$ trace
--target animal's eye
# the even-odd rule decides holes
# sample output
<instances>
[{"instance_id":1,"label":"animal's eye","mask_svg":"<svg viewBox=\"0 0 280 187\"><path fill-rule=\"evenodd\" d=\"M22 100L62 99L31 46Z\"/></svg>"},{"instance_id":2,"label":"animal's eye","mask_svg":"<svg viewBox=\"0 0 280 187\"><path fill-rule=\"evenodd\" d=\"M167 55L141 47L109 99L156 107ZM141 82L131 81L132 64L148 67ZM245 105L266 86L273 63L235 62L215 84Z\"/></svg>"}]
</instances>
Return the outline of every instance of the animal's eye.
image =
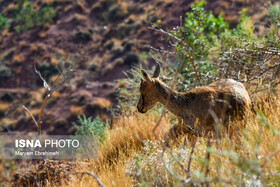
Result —
<instances>
[{"instance_id":1,"label":"animal's eye","mask_svg":"<svg viewBox=\"0 0 280 187\"><path fill-rule=\"evenodd\" d=\"M141 87L146 88L147 86L146 82L142 82L141 85Z\"/></svg>"}]
</instances>

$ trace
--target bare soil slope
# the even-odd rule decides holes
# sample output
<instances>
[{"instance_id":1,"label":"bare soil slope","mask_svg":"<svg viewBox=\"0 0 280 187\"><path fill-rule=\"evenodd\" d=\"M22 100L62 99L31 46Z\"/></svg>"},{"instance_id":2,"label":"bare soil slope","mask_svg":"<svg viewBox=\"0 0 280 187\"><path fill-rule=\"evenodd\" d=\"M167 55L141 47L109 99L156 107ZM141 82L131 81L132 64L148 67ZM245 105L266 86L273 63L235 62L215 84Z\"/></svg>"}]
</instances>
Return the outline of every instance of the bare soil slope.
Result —
<instances>
[{"instance_id":1,"label":"bare soil slope","mask_svg":"<svg viewBox=\"0 0 280 187\"><path fill-rule=\"evenodd\" d=\"M46 108L43 118L43 129L46 134L71 134L74 130L71 123L76 120L77 115L83 114L96 116L100 115L104 120L109 114L107 108L116 104L116 89L120 86L125 86L115 81L124 78L123 71L144 62L149 67L153 61L149 58L144 60L142 53L148 51L145 45L152 45L156 47L164 46L159 34L149 30L148 26L160 19L163 25L169 28L179 25L179 17L184 16L186 11L190 11L190 4L194 1L176 0L154 0L150 1L144 0L126 0L122 1L112 0L80 0L76 1L60 0L34 0L31 5L37 10L45 6L51 6L57 12L53 23L35 27L27 31L19 33L15 31L11 22L11 28L0 36L0 62L1 68L5 67L2 71L8 75L0 74L0 131L7 133L25 133L35 129L31 120L21 106L26 105L37 118L40 105L46 92L42 87L42 82L34 71L33 63L36 58L38 68L51 84L57 71L57 66L62 62L64 57L70 54L67 63L78 62L78 67L75 76L64 86L55 93ZM265 23L264 8L264 1L250 0L208 0L206 9L213 11L216 15L222 14L226 20L230 22L232 27L236 25L242 8L247 8L248 12L261 28ZM11 18L18 1L12 1L0 0L0 10L3 15Z\"/></svg>"}]
</instances>

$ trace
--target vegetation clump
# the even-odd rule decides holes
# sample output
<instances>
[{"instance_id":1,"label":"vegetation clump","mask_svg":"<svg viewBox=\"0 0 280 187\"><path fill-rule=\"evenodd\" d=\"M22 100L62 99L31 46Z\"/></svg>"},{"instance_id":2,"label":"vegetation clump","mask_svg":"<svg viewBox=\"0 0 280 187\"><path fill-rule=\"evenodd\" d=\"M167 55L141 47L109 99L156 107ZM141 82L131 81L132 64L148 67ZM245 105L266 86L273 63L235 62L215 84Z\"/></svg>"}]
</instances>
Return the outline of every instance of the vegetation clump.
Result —
<instances>
[{"instance_id":1,"label":"vegetation clump","mask_svg":"<svg viewBox=\"0 0 280 187\"><path fill-rule=\"evenodd\" d=\"M175 145L168 147L160 142L143 140L144 146L141 151L135 151L125 170L134 185L171 185L194 185L192 186L231 185L279 185L279 172L278 168L279 145L266 144L266 139L274 138L277 142L279 138L279 99L277 95L269 95L269 90L279 90L279 70L280 66L279 59L279 16L280 9L276 6L268 5L268 14L271 20L271 24L261 36L254 32L254 24L246 14L246 10L242 11L239 22L236 28L229 28L229 24L223 20L222 16L215 16L210 12L204 11L205 0L192 4L192 12L188 12L185 20L181 20L181 25L170 30L163 28L159 21L150 28L156 32L159 32L172 48L156 48L150 45L150 54L156 61L160 62L165 69L161 74L161 79L174 86L173 88L183 91L205 85L218 79L231 78L243 83L249 91L254 104L253 111L249 113L247 121L237 120L230 122L230 126L238 129L230 140L226 136L219 139L209 139L205 137L197 137L194 142L189 142L184 136L178 139ZM134 107L139 99L138 92L142 66L138 68L133 68L126 72L127 78L123 80L126 86L119 89L120 109L124 118L137 119ZM151 124L150 116L159 115L158 108L164 119L159 118L156 126L162 129L161 124L169 123L173 124L177 123L172 115L166 114L163 106L158 106L146 114L147 122L141 122Z\"/></svg>"},{"instance_id":2,"label":"vegetation clump","mask_svg":"<svg viewBox=\"0 0 280 187\"><path fill-rule=\"evenodd\" d=\"M4 30L8 30L9 28L8 18L4 16L0 13L0 35Z\"/></svg>"},{"instance_id":3,"label":"vegetation clump","mask_svg":"<svg viewBox=\"0 0 280 187\"><path fill-rule=\"evenodd\" d=\"M15 29L17 32L21 32L26 31L36 26L41 26L47 23L51 24L56 14L55 10L53 8L49 7L45 7L40 10L41 11L36 11L32 6L32 4L28 2L29 3L25 3L20 10L16 15L14 20L16 24Z\"/></svg>"},{"instance_id":4,"label":"vegetation clump","mask_svg":"<svg viewBox=\"0 0 280 187\"><path fill-rule=\"evenodd\" d=\"M1 64L0 67L0 84L4 82L8 78L12 75L12 71L9 67L4 64Z\"/></svg>"},{"instance_id":5,"label":"vegetation clump","mask_svg":"<svg viewBox=\"0 0 280 187\"><path fill-rule=\"evenodd\" d=\"M98 115L93 121L91 116L88 118L84 115L81 116L78 116L78 123L81 125L79 126L75 123L73 123L77 130L75 134L78 135L96 135L101 143L105 143L104 142L106 139L107 132L106 131L108 126L108 122L104 123L100 118Z\"/></svg>"}]
</instances>

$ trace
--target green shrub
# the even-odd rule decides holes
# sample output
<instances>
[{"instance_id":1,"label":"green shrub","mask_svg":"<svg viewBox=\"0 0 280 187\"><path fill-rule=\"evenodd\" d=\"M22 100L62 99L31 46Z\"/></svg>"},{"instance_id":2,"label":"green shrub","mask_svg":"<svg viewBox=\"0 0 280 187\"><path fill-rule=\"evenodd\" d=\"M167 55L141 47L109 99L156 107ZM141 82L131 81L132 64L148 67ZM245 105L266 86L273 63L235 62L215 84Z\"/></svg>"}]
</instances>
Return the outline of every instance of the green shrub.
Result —
<instances>
[{"instance_id":1,"label":"green shrub","mask_svg":"<svg viewBox=\"0 0 280 187\"><path fill-rule=\"evenodd\" d=\"M16 9L15 18L15 20L14 18L16 24L15 29L18 32L26 31L36 26L41 26L47 23L52 23L53 21L54 16L55 18L56 13L54 9L50 7L45 7L43 8L39 11L34 10L31 3L29 2L21 6L20 8Z\"/></svg>"},{"instance_id":2,"label":"green shrub","mask_svg":"<svg viewBox=\"0 0 280 187\"><path fill-rule=\"evenodd\" d=\"M8 92L6 92L2 94L0 98L0 100L7 102L12 102L14 99L12 94Z\"/></svg>"},{"instance_id":3,"label":"green shrub","mask_svg":"<svg viewBox=\"0 0 280 187\"><path fill-rule=\"evenodd\" d=\"M108 126L108 122L104 123L100 118L98 115L92 122L92 117L87 118L85 115L81 115L83 116L78 116L78 123L81 125L79 126L75 123L73 123L77 130L75 134L78 135L96 135L101 143L104 143L107 133L106 131Z\"/></svg>"},{"instance_id":4,"label":"green shrub","mask_svg":"<svg viewBox=\"0 0 280 187\"><path fill-rule=\"evenodd\" d=\"M170 85L176 73L175 90L184 91L200 86L208 84L222 78L230 78L241 82L263 80L258 84L247 84L248 90L255 89L255 92L262 89L275 87L278 83L277 75L280 67L278 50L280 50L279 35L274 28L279 28L272 23L277 23L273 20L270 28L266 29L263 35L254 34L254 24L246 14L246 9L243 9L237 27L233 29L229 29L229 24L223 20L222 16L214 16L212 12L206 12L204 8L205 1L192 3L192 11L187 13L185 20L182 20L182 24L170 30L163 29L159 22L153 25L154 32L160 32L168 45L171 44L174 48L168 51L162 51L161 49L155 50L151 47L151 56L157 61L164 63L162 75L168 78L163 78L164 82ZM127 72L127 77L124 81L126 86L119 89L120 108L127 107L136 106L138 98L139 81L141 74L139 75L140 69L132 69ZM271 6L269 12L270 18L277 21L277 7Z\"/></svg>"},{"instance_id":5,"label":"green shrub","mask_svg":"<svg viewBox=\"0 0 280 187\"><path fill-rule=\"evenodd\" d=\"M201 0L203 1L193 3L191 6L192 7L192 11L186 13L186 16L182 27L178 27L172 31L169 31L177 37L181 39L187 45L182 45L181 41L176 44L175 51L178 55L182 55L184 63L180 68L180 73L184 75L185 78L189 78L189 75L193 69L190 62L191 61L190 54L195 62L199 60L202 62L197 64L201 74L205 74L216 70L211 66L212 65L204 61L207 59L209 49L210 49L215 41L218 40L219 34L230 28L229 27L229 24L222 19L224 18L220 15L216 17L211 11L206 12L204 8L205 4L205 0Z\"/></svg>"},{"instance_id":6,"label":"green shrub","mask_svg":"<svg viewBox=\"0 0 280 187\"><path fill-rule=\"evenodd\" d=\"M255 80L261 78L265 82L264 86L268 87L277 85L275 81L277 66L279 70L279 63L277 59L280 55L276 52L280 49L278 29L276 22L278 18L278 8L271 5L269 13L272 20L271 28L267 29L263 35L258 35L254 33L254 25L250 18L246 14L246 9L242 10L239 22L236 28L230 29L227 22L223 20L222 16L215 17L212 13L204 10L205 1L192 3L192 11L188 13L182 25L170 30L163 30L160 26L154 25L155 29L163 34L168 43L172 43L174 47L174 51L170 51L175 55L164 62L172 62L166 66L170 68L167 77L173 77L175 72L171 70L178 69L178 77L184 86L180 91L208 84L218 79L225 78L231 78L242 82ZM272 59L277 63L271 64ZM167 59L171 56L168 54Z\"/></svg>"},{"instance_id":7,"label":"green shrub","mask_svg":"<svg viewBox=\"0 0 280 187\"><path fill-rule=\"evenodd\" d=\"M45 7L40 10L42 11L39 11L38 17L36 21L36 24L39 26L44 25L46 23L50 23L50 25L53 21L53 19L56 15L56 13L54 9L50 7Z\"/></svg>"},{"instance_id":8,"label":"green shrub","mask_svg":"<svg viewBox=\"0 0 280 187\"><path fill-rule=\"evenodd\" d=\"M36 25L36 23L35 21L38 16L38 12L37 12L32 8L31 3L27 3L25 7L18 13L15 19L16 24L15 29L18 32L26 31L32 28Z\"/></svg>"},{"instance_id":9,"label":"green shrub","mask_svg":"<svg viewBox=\"0 0 280 187\"><path fill-rule=\"evenodd\" d=\"M53 75L57 74L58 72L57 68L52 65L51 65L47 63L44 63L40 65L38 69L45 78L46 76L46 79L48 79Z\"/></svg>"},{"instance_id":10,"label":"green shrub","mask_svg":"<svg viewBox=\"0 0 280 187\"><path fill-rule=\"evenodd\" d=\"M191 6L192 10L186 13L186 17L182 21L181 25L169 30L162 32L164 36L168 43L172 43L174 47L174 51L171 52L175 54L176 58L172 57L171 61L173 62L167 65L171 68L168 72L168 78L176 73L171 69L178 69L178 77L184 85L189 88L193 88L198 85L198 81L194 81L199 79L200 84L203 85L207 84L212 81L205 77L215 77L217 73L217 68L209 60L209 53L219 38L220 34L228 31L232 32L229 28L229 24L225 21L221 15L215 16L211 11L207 12L204 8L206 0L194 2ZM155 28L161 28L160 22L154 25Z\"/></svg>"},{"instance_id":11,"label":"green shrub","mask_svg":"<svg viewBox=\"0 0 280 187\"><path fill-rule=\"evenodd\" d=\"M0 35L4 30L8 30L9 29L8 18L4 17L0 12Z\"/></svg>"},{"instance_id":12,"label":"green shrub","mask_svg":"<svg viewBox=\"0 0 280 187\"><path fill-rule=\"evenodd\" d=\"M189 44L189 47L197 53L199 53L203 54L203 53L205 49L203 48L207 47L216 40L218 39L218 34L222 33L223 32L227 29L229 28L229 24L222 19L224 18L220 15L217 17L213 15L212 11L206 12L204 8L205 4L205 0L202 1L194 3L191 5L192 9L192 11L186 13L186 17L183 25L179 30L175 30L174 34L178 37L179 37L187 43Z\"/></svg>"},{"instance_id":13,"label":"green shrub","mask_svg":"<svg viewBox=\"0 0 280 187\"><path fill-rule=\"evenodd\" d=\"M280 4L278 4L275 6L270 2L268 5L268 11L269 9L268 16L269 16L272 23L273 24L279 24L280 20Z\"/></svg>"}]
</instances>

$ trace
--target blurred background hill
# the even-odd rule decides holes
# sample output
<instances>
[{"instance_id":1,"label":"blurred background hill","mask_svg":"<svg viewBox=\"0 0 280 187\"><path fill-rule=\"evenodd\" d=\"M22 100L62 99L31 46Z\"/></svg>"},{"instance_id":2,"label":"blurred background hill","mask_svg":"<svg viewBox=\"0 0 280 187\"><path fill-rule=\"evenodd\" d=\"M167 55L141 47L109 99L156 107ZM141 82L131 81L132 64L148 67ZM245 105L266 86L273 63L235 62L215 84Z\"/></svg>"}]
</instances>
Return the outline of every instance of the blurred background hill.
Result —
<instances>
[{"instance_id":1,"label":"blurred background hill","mask_svg":"<svg viewBox=\"0 0 280 187\"><path fill-rule=\"evenodd\" d=\"M54 92L46 107L43 117L43 132L50 134L71 134L74 130L72 122L77 120L77 116L84 113L88 116L100 116L102 120L110 117L109 108L114 107L116 103L116 89L127 86L121 81L125 76L124 72L134 66L142 65L148 68L155 63L149 55L148 45L160 48L167 44L161 40L160 34L147 28L154 23L160 23L165 27L172 28L180 24L180 16L184 17L186 12L190 10L190 4L195 1L175 0L75 0L0 0L0 127L0 131L6 133L22 133L35 131L35 127L22 106L27 106L35 117L39 115L40 107L47 92L41 80L34 71L33 65L36 61L37 67L51 86L64 61L67 69L72 64L77 63L76 74L63 87ZM264 5L265 0L207 0L206 7L207 11L213 11L214 15L223 15L225 21L229 22L231 28L236 26L243 8L247 8L247 14L255 23L255 30L260 34L269 23L267 17L267 11Z\"/></svg>"}]
</instances>

